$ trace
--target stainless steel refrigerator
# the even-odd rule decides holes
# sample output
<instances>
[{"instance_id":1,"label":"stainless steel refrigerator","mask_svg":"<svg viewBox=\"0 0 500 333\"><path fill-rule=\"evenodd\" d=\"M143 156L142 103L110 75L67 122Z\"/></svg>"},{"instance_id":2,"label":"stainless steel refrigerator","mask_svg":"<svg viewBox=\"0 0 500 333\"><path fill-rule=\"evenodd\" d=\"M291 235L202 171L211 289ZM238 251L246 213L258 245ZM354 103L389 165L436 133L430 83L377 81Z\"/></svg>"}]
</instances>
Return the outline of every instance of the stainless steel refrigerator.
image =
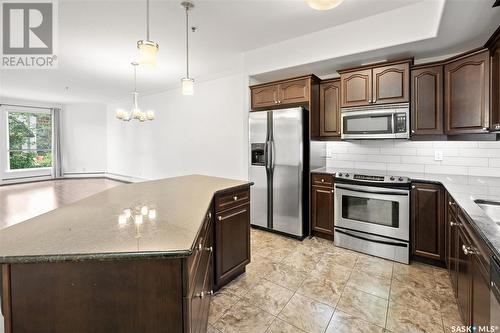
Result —
<instances>
[{"instance_id":1,"label":"stainless steel refrigerator","mask_svg":"<svg viewBox=\"0 0 500 333\"><path fill-rule=\"evenodd\" d=\"M251 225L258 227L273 230L299 238L305 236L308 232L308 221L307 217L308 197L307 187L309 175L309 140L308 117L306 111L302 108L289 109L255 112L250 112L249 119L250 158L249 177L254 184L251 188Z\"/></svg>"}]
</instances>

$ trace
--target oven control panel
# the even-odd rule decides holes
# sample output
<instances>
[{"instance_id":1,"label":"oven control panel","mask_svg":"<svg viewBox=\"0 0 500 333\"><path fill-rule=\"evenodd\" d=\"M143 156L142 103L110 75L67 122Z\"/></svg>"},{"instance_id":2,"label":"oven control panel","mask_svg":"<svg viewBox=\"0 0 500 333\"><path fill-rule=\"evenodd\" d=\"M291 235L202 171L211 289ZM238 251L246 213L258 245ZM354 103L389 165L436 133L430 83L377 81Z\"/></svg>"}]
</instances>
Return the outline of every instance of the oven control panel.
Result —
<instances>
[{"instance_id":1,"label":"oven control panel","mask_svg":"<svg viewBox=\"0 0 500 333\"><path fill-rule=\"evenodd\" d=\"M336 172L336 178L346 179L356 181L371 183L394 183L401 184L410 183L411 180L407 177L400 176L382 175L371 175L354 173L346 172Z\"/></svg>"}]
</instances>

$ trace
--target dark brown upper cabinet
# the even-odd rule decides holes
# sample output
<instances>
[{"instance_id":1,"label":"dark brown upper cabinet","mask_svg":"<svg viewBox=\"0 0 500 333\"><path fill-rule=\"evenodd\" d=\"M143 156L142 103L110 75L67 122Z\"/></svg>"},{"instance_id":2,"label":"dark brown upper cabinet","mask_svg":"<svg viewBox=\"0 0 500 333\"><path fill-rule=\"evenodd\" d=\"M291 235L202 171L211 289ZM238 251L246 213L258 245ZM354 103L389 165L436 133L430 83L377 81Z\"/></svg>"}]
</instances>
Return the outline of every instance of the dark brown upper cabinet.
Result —
<instances>
[{"instance_id":1,"label":"dark brown upper cabinet","mask_svg":"<svg viewBox=\"0 0 500 333\"><path fill-rule=\"evenodd\" d=\"M392 103L409 102L409 79L411 59L397 62L387 63L383 65L370 66L359 68L343 70L339 71L341 78L341 107L347 107L363 106L375 104L385 104Z\"/></svg>"},{"instance_id":2,"label":"dark brown upper cabinet","mask_svg":"<svg viewBox=\"0 0 500 333\"><path fill-rule=\"evenodd\" d=\"M446 256L445 218L444 191L443 187L439 185L422 183L413 183L411 193L411 202L412 206L411 215L411 225L412 257L422 258L427 261L430 260L442 266L445 266Z\"/></svg>"},{"instance_id":3,"label":"dark brown upper cabinet","mask_svg":"<svg viewBox=\"0 0 500 333\"><path fill-rule=\"evenodd\" d=\"M411 80L412 84L411 97L411 135L440 135L444 134L443 116L443 66L439 65L437 66L422 66L414 67L411 72Z\"/></svg>"},{"instance_id":4,"label":"dark brown upper cabinet","mask_svg":"<svg viewBox=\"0 0 500 333\"><path fill-rule=\"evenodd\" d=\"M368 105L371 104L372 98L372 72L371 68L366 70L362 70L341 74L341 89L342 93L341 104L342 107L348 107Z\"/></svg>"},{"instance_id":5,"label":"dark brown upper cabinet","mask_svg":"<svg viewBox=\"0 0 500 333\"><path fill-rule=\"evenodd\" d=\"M500 131L500 26L486 44L490 51L491 63L491 105L490 130L495 131Z\"/></svg>"},{"instance_id":6,"label":"dark brown upper cabinet","mask_svg":"<svg viewBox=\"0 0 500 333\"><path fill-rule=\"evenodd\" d=\"M320 117L319 121L320 129L320 137L340 137L341 133L340 100L341 91L339 78L334 80L324 81L320 84Z\"/></svg>"},{"instance_id":7,"label":"dark brown upper cabinet","mask_svg":"<svg viewBox=\"0 0 500 333\"><path fill-rule=\"evenodd\" d=\"M282 108L294 106L304 106L308 107L312 97L317 92L317 88L313 85L319 85L319 79L312 75L308 76L302 77L292 79L257 85L251 86L251 105L252 111L258 111L273 108Z\"/></svg>"},{"instance_id":8,"label":"dark brown upper cabinet","mask_svg":"<svg viewBox=\"0 0 500 333\"><path fill-rule=\"evenodd\" d=\"M445 129L447 134L452 135L457 134L486 133L489 131L490 93L490 59L488 50L481 50L457 58L447 63L444 68L445 90L444 104L445 112Z\"/></svg>"},{"instance_id":9,"label":"dark brown upper cabinet","mask_svg":"<svg viewBox=\"0 0 500 333\"><path fill-rule=\"evenodd\" d=\"M373 99L372 103L375 104L400 103L409 101L409 76L410 72L409 67L409 62L396 64L381 67L377 67L373 69Z\"/></svg>"},{"instance_id":10,"label":"dark brown upper cabinet","mask_svg":"<svg viewBox=\"0 0 500 333\"><path fill-rule=\"evenodd\" d=\"M278 93L278 85L267 85L265 86L260 86L253 89L252 90L251 98L252 102L252 109L265 108L273 107L277 103L278 97L277 99Z\"/></svg>"}]
</instances>

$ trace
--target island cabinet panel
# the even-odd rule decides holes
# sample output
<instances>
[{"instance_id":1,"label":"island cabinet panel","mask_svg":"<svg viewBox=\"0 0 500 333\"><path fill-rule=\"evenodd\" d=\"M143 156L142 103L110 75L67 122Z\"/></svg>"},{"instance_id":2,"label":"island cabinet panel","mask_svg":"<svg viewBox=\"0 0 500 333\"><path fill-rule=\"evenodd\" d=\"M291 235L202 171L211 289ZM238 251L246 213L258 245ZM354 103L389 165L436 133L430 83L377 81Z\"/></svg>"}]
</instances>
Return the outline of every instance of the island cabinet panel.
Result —
<instances>
[{"instance_id":1,"label":"island cabinet panel","mask_svg":"<svg viewBox=\"0 0 500 333\"><path fill-rule=\"evenodd\" d=\"M444 103L446 122L445 120L446 133L450 135L457 134L480 133L488 132L489 125L490 99L490 59L488 50L486 50L464 56L446 64L444 70L445 86L445 94Z\"/></svg>"},{"instance_id":2,"label":"island cabinet panel","mask_svg":"<svg viewBox=\"0 0 500 333\"><path fill-rule=\"evenodd\" d=\"M249 188L240 190L216 195L215 236L215 281L216 289L219 289L245 271L245 267L250 261L250 197ZM232 198L234 204L221 206L216 203L221 202L225 202L223 198Z\"/></svg>"},{"instance_id":3,"label":"island cabinet panel","mask_svg":"<svg viewBox=\"0 0 500 333\"><path fill-rule=\"evenodd\" d=\"M372 69L366 69L353 72L343 73L341 75L341 107L350 107L368 105L372 103Z\"/></svg>"},{"instance_id":4,"label":"island cabinet panel","mask_svg":"<svg viewBox=\"0 0 500 333\"><path fill-rule=\"evenodd\" d=\"M472 274L472 267L471 258L464 253L463 249L471 244L464 229L459 227L458 232L457 244L459 249L458 253L457 282L457 295L458 306L462 316L462 318L467 326L471 321L471 296Z\"/></svg>"},{"instance_id":5,"label":"island cabinet panel","mask_svg":"<svg viewBox=\"0 0 500 333\"><path fill-rule=\"evenodd\" d=\"M312 186L311 201L311 225L314 235L328 239L333 239L334 233L334 188L332 187Z\"/></svg>"},{"instance_id":6,"label":"island cabinet panel","mask_svg":"<svg viewBox=\"0 0 500 333\"><path fill-rule=\"evenodd\" d=\"M440 135L444 134L443 117L443 66L433 66L429 67L420 67L411 71L412 87L411 97L412 108L411 127L412 135Z\"/></svg>"},{"instance_id":7,"label":"island cabinet panel","mask_svg":"<svg viewBox=\"0 0 500 333\"><path fill-rule=\"evenodd\" d=\"M340 80L336 79L331 81L322 82L320 86L320 137L340 137L341 133L341 124L340 101Z\"/></svg>"},{"instance_id":8,"label":"island cabinet panel","mask_svg":"<svg viewBox=\"0 0 500 333\"><path fill-rule=\"evenodd\" d=\"M410 79L409 63L402 63L381 67L373 68L373 98L372 103L375 104L400 103L409 101L409 83Z\"/></svg>"},{"instance_id":9,"label":"island cabinet panel","mask_svg":"<svg viewBox=\"0 0 500 333\"><path fill-rule=\"evenodd\" d=\"M41 333L94 332L98 333L121 332L183 332L183 324L181 265L181 259L166 260L95 261L54 263L10 264L11 326L5 333Z\"/></svg>"},{"instance_id":10,"label":"island cabinet panel","mask_svg":"<svg viewBox=\"0 0 500 333\"><path fill-rule=\"evenodd\" d=\"M445 244L445 225L444 202L444 190L442 186L433 184L419 183L413 183L411 193L411 204L412 208L411 225L412 255L416 258L431 260L440 265L445 266L445 255L446 251Z\"/></svg>"}]
</instances>

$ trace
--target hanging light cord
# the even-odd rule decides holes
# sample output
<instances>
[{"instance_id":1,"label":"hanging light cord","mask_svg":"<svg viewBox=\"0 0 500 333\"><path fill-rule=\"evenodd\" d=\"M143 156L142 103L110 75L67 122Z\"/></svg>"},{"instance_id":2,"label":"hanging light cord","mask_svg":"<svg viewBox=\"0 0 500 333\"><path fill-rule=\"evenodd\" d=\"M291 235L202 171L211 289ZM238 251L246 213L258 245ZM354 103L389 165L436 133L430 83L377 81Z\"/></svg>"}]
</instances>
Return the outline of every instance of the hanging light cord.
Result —
<instances>
[{"instance_id":1,"label":"hanging light cord","mask_svg":"<svg viewBox=\"0 0 500 333\"><path fill-rule=\"evenodd\" d=\"M186 8L186 78L190 79L189 78L189 17L188 13L189 9L189 6L184 7Z\"/></svg>"},{"instance_id":2,"label":"hanging light cord","mask_svg":"<svg viewBox=\"0 0 500 333\"><path fill-rule=\"evenodd\" d=\"M147 15L146 19L147 25L147 41L150 41L150 27L149 29L150 23L150 4L149 0L147 0Z\"/></svg>"}]
</instances>

